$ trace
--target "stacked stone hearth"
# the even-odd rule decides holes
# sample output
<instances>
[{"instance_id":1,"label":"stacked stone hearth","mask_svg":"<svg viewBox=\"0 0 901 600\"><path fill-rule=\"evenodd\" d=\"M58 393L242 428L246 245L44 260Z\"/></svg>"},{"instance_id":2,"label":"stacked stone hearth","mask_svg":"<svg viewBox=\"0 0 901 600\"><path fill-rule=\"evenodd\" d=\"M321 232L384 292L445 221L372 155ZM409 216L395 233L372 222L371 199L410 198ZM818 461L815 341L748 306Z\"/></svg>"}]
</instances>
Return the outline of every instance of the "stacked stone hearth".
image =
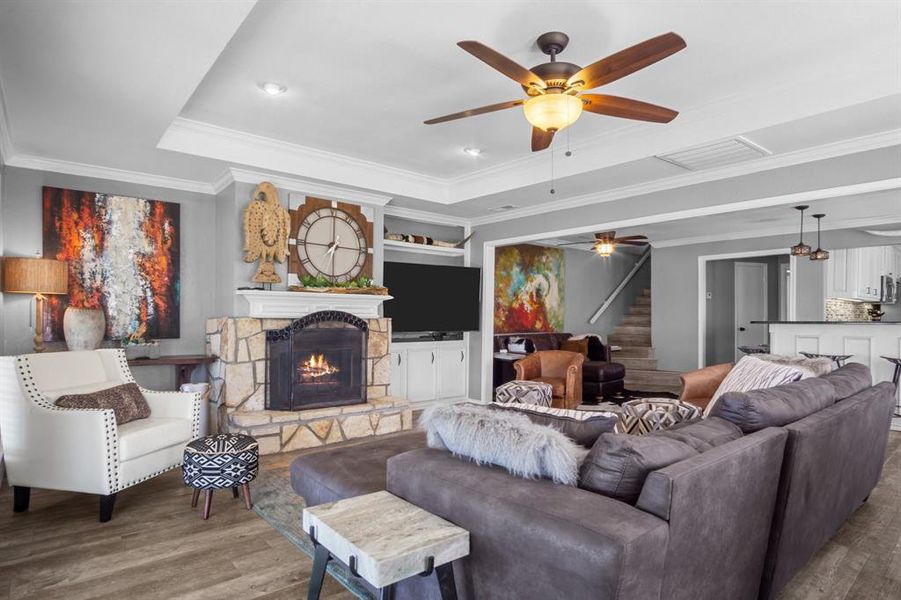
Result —
<instances>
[{"instance_id":1,"label":"stacked stone hearth","mask_svg":"<svg viewBox=\"0 0 901 600\"><path fill-rule=\"evenodd\" d=\"M389 348L391 335L390 319L378 318L367 319L369 329L366 365L368 386L366 403L298 411L274 411L265 409L266 381L266 331L283 328L291 324L292 319L267 319L238 317L213 318L207 321L207 354L217 357L210 369L212 401L218 406L216 420L218 431L251 435L258 440L262 455L310 448L352 439L396 432L412 428L412 412L407 401L387 395L391 371Z\"/></svg>"}]
</instances>

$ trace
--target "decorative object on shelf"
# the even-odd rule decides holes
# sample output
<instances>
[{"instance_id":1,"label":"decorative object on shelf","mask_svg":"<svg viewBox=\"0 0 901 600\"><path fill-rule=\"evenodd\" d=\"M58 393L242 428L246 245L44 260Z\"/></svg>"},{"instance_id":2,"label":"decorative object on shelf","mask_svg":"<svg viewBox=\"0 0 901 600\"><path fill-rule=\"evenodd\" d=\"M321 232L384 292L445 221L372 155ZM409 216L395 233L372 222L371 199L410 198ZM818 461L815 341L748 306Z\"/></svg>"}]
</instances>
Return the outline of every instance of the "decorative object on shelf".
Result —
<instances>
[{"instance_id":1,"label":"decorative object on shelf","mask_svg":"<svg viewBox=\"0 0 901 600\"><path fill-rule=\"evenodd\" d=\"M876 322L880 322L885 313L885 312L881 310L881 306L877 304L875 305L870 305L868 309L866 310L869 320Z\"/></svg>"},{"instance_id":2,"label":"decorative object on shelf","mask_svg":"<svg viewBox=\"0 0 901 600\"><path fill-rule=\"evenodd\" d=\"M252 199L244 211L244 262L259 261L258 269L251 281L258 283L281 283L282 279L275 271L274 262L283 263L288 254L288 233L290 225L290 217L288 211L281 205L276 188L270 182L262 182L255 188Z\"/></svg>"},{"instance_id":3,"label":"decorative object on shelf","mask_svg":"<svg viewBox=\"0 0 901 600\"><path fill-rule=\"evenodd\" d=\"M288 291L329 293L348 294L388 295L388 288L381 286L374 285L371 279L365 276L361 276L351 281L345 282L333 282L321 275L317 276L304 275L300 277L301 285L293 285L288 287Z\"/></svg>"},{"instance_id":4,"label":"decorative object on shelf","mask_svg":"<svg viewBox=\"0 0 901 600\"><path fill-rule=\"evenodd\" d=\"M127 337L122 340L122 345L124 349L127 360L132 360L142 358L157 359L161 356L159 341L155 340L145 340L144 336L147 328L145 324L140 324L138 328Z\"/></svg>"},{"instance_id":5,"label":"decorative object on shelf","mask_svg":"<svg viewBox=\"0 0 901 600\"><path fill-rule=\"evenodd\" d=\"M98 348L103 340L106 330L106 321L103 310L98 308L81 308L70 305L65 310L63 322L64 335L67 347L70 351L81 350L94 350Z\"/></svg>"},{"instance_id":6,"label":"decorative object on shelf","mask_svg":"<svg viewBox=\"0 0 901 600\"><path fill-rule=\"evenodd\" d=\"M808 256L811 252L811 247L803 242L803 237L804 211L810 207L807 205L801 205L793 207L800 212L800 232L799 243L791 247L790 254L794 256Z\"/></svg>"},{"instance_id":7,"label":"decorative object on shelf","mask_svg":"<svg viewBox=\"0 0 901 600\"><path fill-rule=\"evenodd\" d=\"M361 277L372 278L372 248L373 232L372 223L364 214L361 207L352 204L310 197L306 197L304 204L291 212L291 236L289 240L289 284L296 285L303 276L323 277L333 284L351 282Z\"/></svg>"},{"instance_id":8,"label":"decorative object on shelf","mask_svg":"<svg viewBox=\"0 0 901 600\"><path fill-rule=\"evenodd\" d=\"M452 242L439 240L426 236L412 234L398 233L388 233L386 230L385 237L386 240L396 241L414 244L427 245L448 248L464 248L466 243L472 238L473 234L472 232L462 240L458 242Z\"/></svg>"},{"instance_id":9,"label":"decorative object on shelf","mask_svg":"<svg viewBox=\"0 0 901 600\"><path fill-rule=\"evenodd\" d=\"M549 148L555 133L575 122L584 111L615 117L662 123L668 123L678 115L677 111L632 99L600 94L582 94L582 92L608 84L657 62L685 48L687 43L678 35L670 32L645 41L595 62L584 68L568 62L556 62L557 55L568 46L569 37L563 32L548 32L537 38L537 44L542 52L550 56L550 61L527 69L494 50L476 41L460 41L458 46L521 85L527 97L468 110L428 120L424 123L430 125L521 106L527 121L532 125L531 148L533 152Z\"/></svg>"},{"instance_id":10,"label":"decorative object on shelf","mask_svg":"<svg viewBox=\"0 0 901 600\"><path fill-rule=\"evenodd\" d=\"M33 295L35 300L35 335L33 340L34 352L42 352L44 348L43 343L45 335L44 326L44 300L47 295L63 295L67 294L68 273L67 264L63 261L41 258L17 257L5 257L3 261L3 293L17 293Z\"/></svg>"},{"instance_id":11,"label":"decorative object on shelf","mask_svg":"<svg viewBox=\"0 0 901 600\"><path fill-rule=\"evenodd\" d=\"M496 248L495 258L495 298L494 319L495 333L549 332L562 331L564 323L564 290L565 268L563 249L523 244Z\"/></svg>"},{"instance_id":12,"label":"decorative object on shelf","mask_svg":"<svg viewBox=\"0 0 901 600\"><path fill-rule=\"evenodd\" d=\"M811 207L807 206L809 205L803 204L794 208L801 213L801 233L798 239L798 243L791 247L790 251L792 256L810 256L810 246L804 243L804 211Z\"/></svg>"},{"instance_id":13,"label":"decorative object on shelf","mask_svg":"<svg viewBox=\"0 0 901 600\"><path fill-rule=\"evenodd\" d=\"M829 260L829 252L821 248L821 219L827 215L824 214L811 215L817 220L817 248L810 253L810 260L815 261Z\"/></svg>"},{"instance_id":14,"label":"decorative object on shelf","mask_svg":"<svg viewBox=\"0 0 901 600\"><path fill-rule=\"evenodd\" d=\"M615 231L608 231L606 232L595 233L595 240L591 242L580 241L561 244L561 246L580 245L590 244L593 251L601 257L606 258L610 257L618 245L639 246L646 246L649 244L647 236L641 235L635 235L620 237L615 237Z\"/></svg>"},{"instance_id":15,"label":"decorative object on shelf","mask_svg":"<svg viewBox=\"0 0 901 600\"><path fill-rule=\"evenodd\" d=\"M105 315L107 339L122 339L143 322L153 338L180 338L180 206L174 203L117 195L43 187L43 255L69 262L68 302L78 307L103 309ZM60 297L49 301L51 331L48 339L62 340L64 315L67 302Z\"/></svg>"}]
</instances>

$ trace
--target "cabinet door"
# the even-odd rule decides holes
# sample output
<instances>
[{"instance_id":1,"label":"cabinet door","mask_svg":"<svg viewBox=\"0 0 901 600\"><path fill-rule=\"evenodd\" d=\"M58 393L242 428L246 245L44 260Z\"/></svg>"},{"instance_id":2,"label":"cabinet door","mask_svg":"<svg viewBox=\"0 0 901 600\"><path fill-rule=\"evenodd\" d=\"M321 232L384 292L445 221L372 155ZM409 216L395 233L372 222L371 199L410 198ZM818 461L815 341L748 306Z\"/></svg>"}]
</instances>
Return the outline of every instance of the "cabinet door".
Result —
<instances>
[{"instance_id":1,"label":"cabinet door","mask_svg":"<svg viewBox=\"0 0 901 600\"><path fill-rule=\"evenodd\" d=\"M400 398L406 398L406 388L407 368L406 351L396 351L391 353L391 376L388 394Z\"/></svg>"},{"instance_id":2,"label":"cabinet door","mask_svg":"<svg viewBox=\"0 0 901 600\"><path fill-rule=\"evenodd\" d=\"M437 350L438 377L438 398L451 398L464 397L466 393L467 375L467 368L465 351L461 348L445 348Z\"/></svg>"},{"instance_id":3,"label":"cabinet door","mask_svg":"<svg viewBox=\"0 0 901 600\"><path fill-rule=\"evenodd\" d=\"M851 251L857 255L856 292L855 297L862 300L878 300L880 295L878 276L877 273L881 270L878 264L881 257L881 252L874 252L874 248L859 248Z\"/></svg>"},{"instance_id":4,"label":"cabinet door","mask_svg":"<svg viewBox=\"0 0 901 600\"><path fill-rule=\"evenodd\" d=\"M437 391L437 380L436 349L409 349L406 353L407 362L406 371L406 398L412 402L426 401L435 399Z\"/></svg>"},{"instance_id":5,"label":"cabinet door","mask_svg":"<svg viewBox=\"0 0 901 600\"><path fill-rule=\"evenodd\" d=\"M851 280L851 277L857 265L851 264L850 260L853 255L851 251L847 250L836 250L831 253L830 259L827 264L827 297L832 298L853 298L855 294L854 286Z\"/></svg>"}]
</instances>

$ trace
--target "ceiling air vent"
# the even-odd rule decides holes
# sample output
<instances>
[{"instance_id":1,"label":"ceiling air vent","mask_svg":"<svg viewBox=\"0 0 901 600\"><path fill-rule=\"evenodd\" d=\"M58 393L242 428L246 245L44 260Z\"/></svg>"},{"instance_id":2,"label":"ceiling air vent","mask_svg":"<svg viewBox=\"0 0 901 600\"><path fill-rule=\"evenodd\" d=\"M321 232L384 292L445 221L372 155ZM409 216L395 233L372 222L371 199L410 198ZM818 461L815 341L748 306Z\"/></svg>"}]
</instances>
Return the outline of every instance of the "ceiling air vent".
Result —
<instances>
[{"instance_id":1,"label":"ceiling air vent","mask_svg":"<svg viewBox=\"0 0 901 600\"><path fill-rule=\"evenodd\" d=\"M757 159L773 154L767 150L745 138L739 136L735 138L668 154L656 156L659 159L691 171L696 171L725 166Z\"/></svg>"},{"instance_id":2,"label":"ceiling air vent","mask_svg":"<svg viewBox=\"0 0 901 600\"><path fill-rule=\"evenodd\" d=\"M503 212L514 209L519 207L517 205L509 204L498 206L489 208L488 211L494 213L498 213Z\"/></svg>"}]
</instances>

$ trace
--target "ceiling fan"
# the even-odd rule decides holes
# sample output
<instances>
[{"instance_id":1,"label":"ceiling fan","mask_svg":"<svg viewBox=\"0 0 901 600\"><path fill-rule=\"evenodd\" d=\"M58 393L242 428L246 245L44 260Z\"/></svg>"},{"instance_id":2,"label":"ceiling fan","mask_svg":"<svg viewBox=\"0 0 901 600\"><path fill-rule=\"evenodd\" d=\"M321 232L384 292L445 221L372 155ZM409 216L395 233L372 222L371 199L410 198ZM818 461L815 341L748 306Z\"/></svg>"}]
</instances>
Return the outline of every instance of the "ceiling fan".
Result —
<instances>
[{"instance_id":1,"label":"ceiling fan","mask_svg":"<svg viewBox=\"0 0 901 600\"><path fill-rule=\"evenodd\" d=\"M614 231L608 231L595 234L595 240L591 242L584 241L572 242L561 244L561 246L590 244L593 251L602 257L609 257L614 251L618 245L637 246L645 246L649 244L648 238L643 235L638 235L626 236L617 238Z\"/></svg>"},{"instance_id":2,"label":"ceiling fan","mask_svg":"<svg viewBox=\"0 0 901 600\"><path fill-rule=\"evenodd\" d=\"M527 69L496 51L476 41L460 41L458 46L521 85L526 93L527 98L498 103L447 115L425 121L430 125L506 109L522 105L526 118L532 126L531 148L534 152L549 147L556 132L575 122L584 111L616 117L663 123L668 123L678 115L677 111L636 100L610 95L580 93L608 84L657 62L686 47L685 41L677 34L670 32L645 41L602 59L583 68L568 62L557 62L557 55L565 49L570 38L563 32L548 32L538 38L537 43L542 52L550 56L550 61Z\"/></svg>"}]
</instances>

